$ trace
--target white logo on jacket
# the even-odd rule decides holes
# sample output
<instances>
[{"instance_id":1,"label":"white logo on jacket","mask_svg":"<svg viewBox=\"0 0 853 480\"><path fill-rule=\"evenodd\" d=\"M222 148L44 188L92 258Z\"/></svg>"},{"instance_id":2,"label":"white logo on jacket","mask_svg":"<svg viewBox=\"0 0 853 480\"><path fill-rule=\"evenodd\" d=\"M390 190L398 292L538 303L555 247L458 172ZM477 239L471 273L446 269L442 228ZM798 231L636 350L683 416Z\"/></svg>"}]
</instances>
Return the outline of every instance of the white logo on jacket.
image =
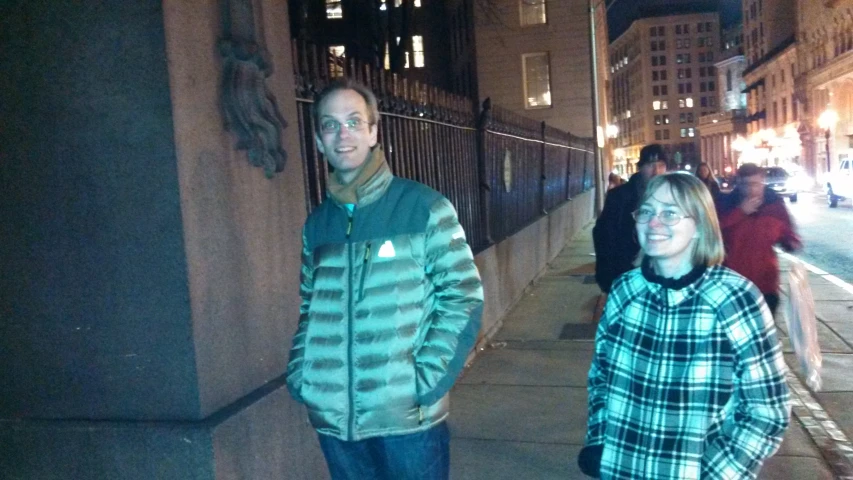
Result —
<instances>
[{"instance_id":1,"label":"white logo on jacket","mask_svg":"<svg viewBox=\"0 0 853 480\"><path fill-rule=\"evenodd\" d=\"M378 252L378 258L388 258L395 257L396 253L392 243L390 240L386 240L381 246Z\"/></svg>"}]
</instances>

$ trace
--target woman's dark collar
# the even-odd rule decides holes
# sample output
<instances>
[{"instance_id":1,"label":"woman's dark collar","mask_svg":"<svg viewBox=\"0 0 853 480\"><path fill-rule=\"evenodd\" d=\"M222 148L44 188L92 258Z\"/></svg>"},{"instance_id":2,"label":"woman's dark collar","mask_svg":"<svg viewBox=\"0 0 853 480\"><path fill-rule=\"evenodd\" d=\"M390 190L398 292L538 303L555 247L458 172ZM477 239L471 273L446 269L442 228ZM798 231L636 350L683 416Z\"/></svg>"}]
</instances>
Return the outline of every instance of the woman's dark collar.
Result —
<instances>
[{"instance_id":1,"label":"woman's dark collar","mask_svg":"<svg viewBox=\"0 0 853 480\"><path fill-rule=\"evenodd\" d=\"M703 264L698 265L689 272L683 276L675 279L664 277L656 274L650 263L650 257L644 257L641 264L641 270L645 279L650 282L659 284L663 287L676 290L684 288L695 282L706 271L707 266Z\"/></svg>"}]
</instances>

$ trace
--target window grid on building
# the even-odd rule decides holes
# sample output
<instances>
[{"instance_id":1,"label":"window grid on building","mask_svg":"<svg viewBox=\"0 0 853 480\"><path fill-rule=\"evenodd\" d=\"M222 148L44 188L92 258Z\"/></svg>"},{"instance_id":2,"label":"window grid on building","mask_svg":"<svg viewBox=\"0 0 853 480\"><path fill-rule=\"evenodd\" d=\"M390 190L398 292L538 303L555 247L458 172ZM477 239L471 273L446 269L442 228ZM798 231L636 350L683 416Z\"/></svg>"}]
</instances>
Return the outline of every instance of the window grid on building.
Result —
<instances>
[{"instance_id":1,"label":"window grid on building","mask_svg":"<svg viewBox=\"0 0 853 480\"><path fill-rule=\"evenodd\" d=\"M341 0L325 0L326 12L326 17L329 19L343 19Z\"/></svg>"},{"instance_id":2,"label":"window grid on building","mask_svg":"<svg viewBox=\"0 0 853 480\"><path fill-rule=\"evenodd\" d=\"M341 45L328 46L328 51L329 55L328 58L329 76L333 78L344 76L345 58L345 46Z\"/></svg>"},{"instance_id":3,"label":"window grid on building","mask_svg":"<svg viewBox=\"0 0 853 480\"><path fill-rule=\"evenodd\" d=\"M551 106L549 55L547 52L534 53L524 54L522 58L524 78L524 88L525 108L545 108Z\"/></svg>"},{"instance_id":4,"label":"window grid on building","mask_svg":"<svg viewBox=\"0 0 853 480\"><path fill-rule=\"evenodd\" d=\"M414 61L414 68L422 68L425 66L424 51L423 40L423 36L417 35L412 37L412 46Z\"/></svg>"},{"instance_id":5,"label":"window grid on building","mask_svg":"<svg viewBox=\"0 0 853 480\"><path fill-rule=\"evenodd\" d=\"M547 23L546 0L519 0L520 20L521 26L526 26L539 25Z\"/></svg>"}]
</instances>

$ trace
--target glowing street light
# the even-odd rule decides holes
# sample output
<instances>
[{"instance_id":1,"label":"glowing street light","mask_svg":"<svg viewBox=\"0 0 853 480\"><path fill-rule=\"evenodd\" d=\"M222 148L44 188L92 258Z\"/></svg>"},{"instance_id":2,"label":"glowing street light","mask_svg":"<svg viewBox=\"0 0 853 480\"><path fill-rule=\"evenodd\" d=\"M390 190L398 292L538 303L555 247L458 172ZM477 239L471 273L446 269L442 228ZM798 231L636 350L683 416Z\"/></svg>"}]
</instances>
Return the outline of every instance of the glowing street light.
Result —
<instances>
[{"instance_id":1,"label":"glowing street light","mask_svg":"<svg viewBox=\"0 0 853 480\"><path fill-rule=\"evenodd\" d=\"M745 150L749 147L749 141L739 134L733 142L732 140L732 148L736 151L741 152Z\"/></svg>"},{"instance_id":2,"label":"glowing street light","mask_svg":"<svg viewBox=\"0 0 853 480\"><path fill-rule=\"evenodd\" d=\"M831 168L830 143L831 130L839 119L838 113L831 109L827 109L818 117L818 126L825 131L826 149L826 170L828 174Z\"/></svg>"},{"instance_id":3,"label":"glowing street light","mask_svg":"<svg viewBox=\"0 0 853 480\"><path fill-rule=\"evenodd\" d=\"M613 124L608 124L606 127L606 136L609 138L616 138L618 135L619 129L617 125Z\"/></svg>"},{"instance_id":4,"label":"glowing street light","mask_svg":"<svg viewBox=\"0 0 853 480\"><path fill-rule=\"evenodd\" d=\"M831 109L827 109L819 116L818 120L818 124L821 129L827 130L832 128L836 124L839 119L838 113Z\"/></svg>"}]
</instances>

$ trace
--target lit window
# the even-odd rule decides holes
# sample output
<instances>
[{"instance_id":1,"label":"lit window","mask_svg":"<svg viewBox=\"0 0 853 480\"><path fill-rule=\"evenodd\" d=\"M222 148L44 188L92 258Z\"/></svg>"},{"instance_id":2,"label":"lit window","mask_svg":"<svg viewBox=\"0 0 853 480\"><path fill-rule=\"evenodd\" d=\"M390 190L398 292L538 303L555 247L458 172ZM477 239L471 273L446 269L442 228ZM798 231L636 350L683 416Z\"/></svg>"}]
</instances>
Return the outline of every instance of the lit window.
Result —
<instances>
[{"instance_id":1,"label":"lit window","mask_svg":"<svg viewBox=\"0 0 853 480\"><path fill-rule=\"evenodd\" d=\"M337 45L333 46L329 46L328 49L329 57L328 55L329 73L330 77L335 78L344 76L345 56L345 47L342 45Z\"/></svg>"},{"instance_id":2,"label":"lit window","mask_svg":"<svg viewBox=\"0 0 853 480\"><path fill-rule=\"evenodd\" d=\"M687 136L687 129L685 128L681 128L680 131L680 135L683 139L684 138Z\"/></svg>"},{"instance_id":3,"label":"lit window","mask_svg":"<svg viewBox=\"0 0 853 480\"><path fill-rule=\"evenodd\" d=\"M548 53L533 53L522 55L524 78L524 86L525 104L526 108L539 108L551 106L549 57Z\"/></svg>"},{"instance_id":4,"label":"lit window","mask_svg":"<svg viewBox=\"0 0 853 480\"><path fill-rule=\"evenodd\" d=\"M668 102L669 101L665 100L661 102L661 109L663 110L667 110L668 108Z\"/></svg>"},{"instance_id":5,"label":"lit window","mask_svg":"<svg viewBox=\"0 0 853 480\"><path fill-rule=\"evenodd\" d=\"M653 110L660 110L661 108L661 102L659 101L654 101L652 102L653 106Z\"/></svg>"},{"instance_id":6,"label":"lit window","mask_svg":"<svg viewBox=\"0 0 853 480\"><path fill-rule=\"evenodd\" d=\"M545 24L547 20L546 11L546 0L519 0L520 16L520 20L521 26L525 26Z\"/></svg>"},{"instance_id":7,"label":"lit window","mask_svg":"<svg viewBox=\"0 0 853 480\"><path fill-rule=\"evenodd\" d=\"M687 108L693 108L693 101L692 97L688 97L685 102Z\"/></svg>"},{"instance_id":8,"label":"lit window","mask_svg":"<svg viewBox=\"0 0 853 480\"><path fill-rule=\"evenodd\" d=\"M414 7L417 8L421 7L422 6L421 1L422 0L414 0Z\"/></svg>"},{"instance_id":9,"label":"lit window","mask_svg":"<svg viewBox=\"0 0 853 480\"><path fill-rule=\"evenodd\" d=\"M384 66L385 70L390 70L391 67L390 62L390 51L388 42L386 42L385 47Z\"/></svg>"},{"instance_id":10,"label":"lit window","mask_svg":"<svg viewBox=\"0 0 853 480\"><path fill-rule=\"evenodd\" d=\"M685 103L684 99L680 99L678 100L679 106L679 108L683 108L685 107Z\"/></svg>"},{"instance_id":11,"label":"lit window","mask_svg":"<svg viewBox=\"0 0 853 480\"><path fill-rule=\"evenodd\" d=\"M420 68L424 67L424 59L423 36L412 36L412 43L414 62L414 68Z\"/></svg>"},{"instance_id":12,"label":"lit window","mask_svg":"<svg viewBox=\"0 0 853 480\"><path fill-rule=\"evenodd\" d=\"M343 17L341 4L341 0L325 0L326 10L326 15L328 19L342 19Z\"/></svg>"},{"instance_id":13,"label":"lit window","mask_svg":"<svg viewBox=\"0 0 853 480\"><path fill-rule=\"evenodd\" d=\"M409 63L410 57L410 52L406 51L404 53L404 57L405 61L404 64L404 68L410 68L410 61Z\"/></svg>"},{"instance_id":14,"label":"lit window","mask_svg":"<svg viewBox=\"0 0 853 480\"><path fill-rule=\"evenodd\" d=\"M689 127L691 128L688 128L688 136L690 137L694 137L695 135L695 130L693 127Z\"/></svg>"}]
</instances>

